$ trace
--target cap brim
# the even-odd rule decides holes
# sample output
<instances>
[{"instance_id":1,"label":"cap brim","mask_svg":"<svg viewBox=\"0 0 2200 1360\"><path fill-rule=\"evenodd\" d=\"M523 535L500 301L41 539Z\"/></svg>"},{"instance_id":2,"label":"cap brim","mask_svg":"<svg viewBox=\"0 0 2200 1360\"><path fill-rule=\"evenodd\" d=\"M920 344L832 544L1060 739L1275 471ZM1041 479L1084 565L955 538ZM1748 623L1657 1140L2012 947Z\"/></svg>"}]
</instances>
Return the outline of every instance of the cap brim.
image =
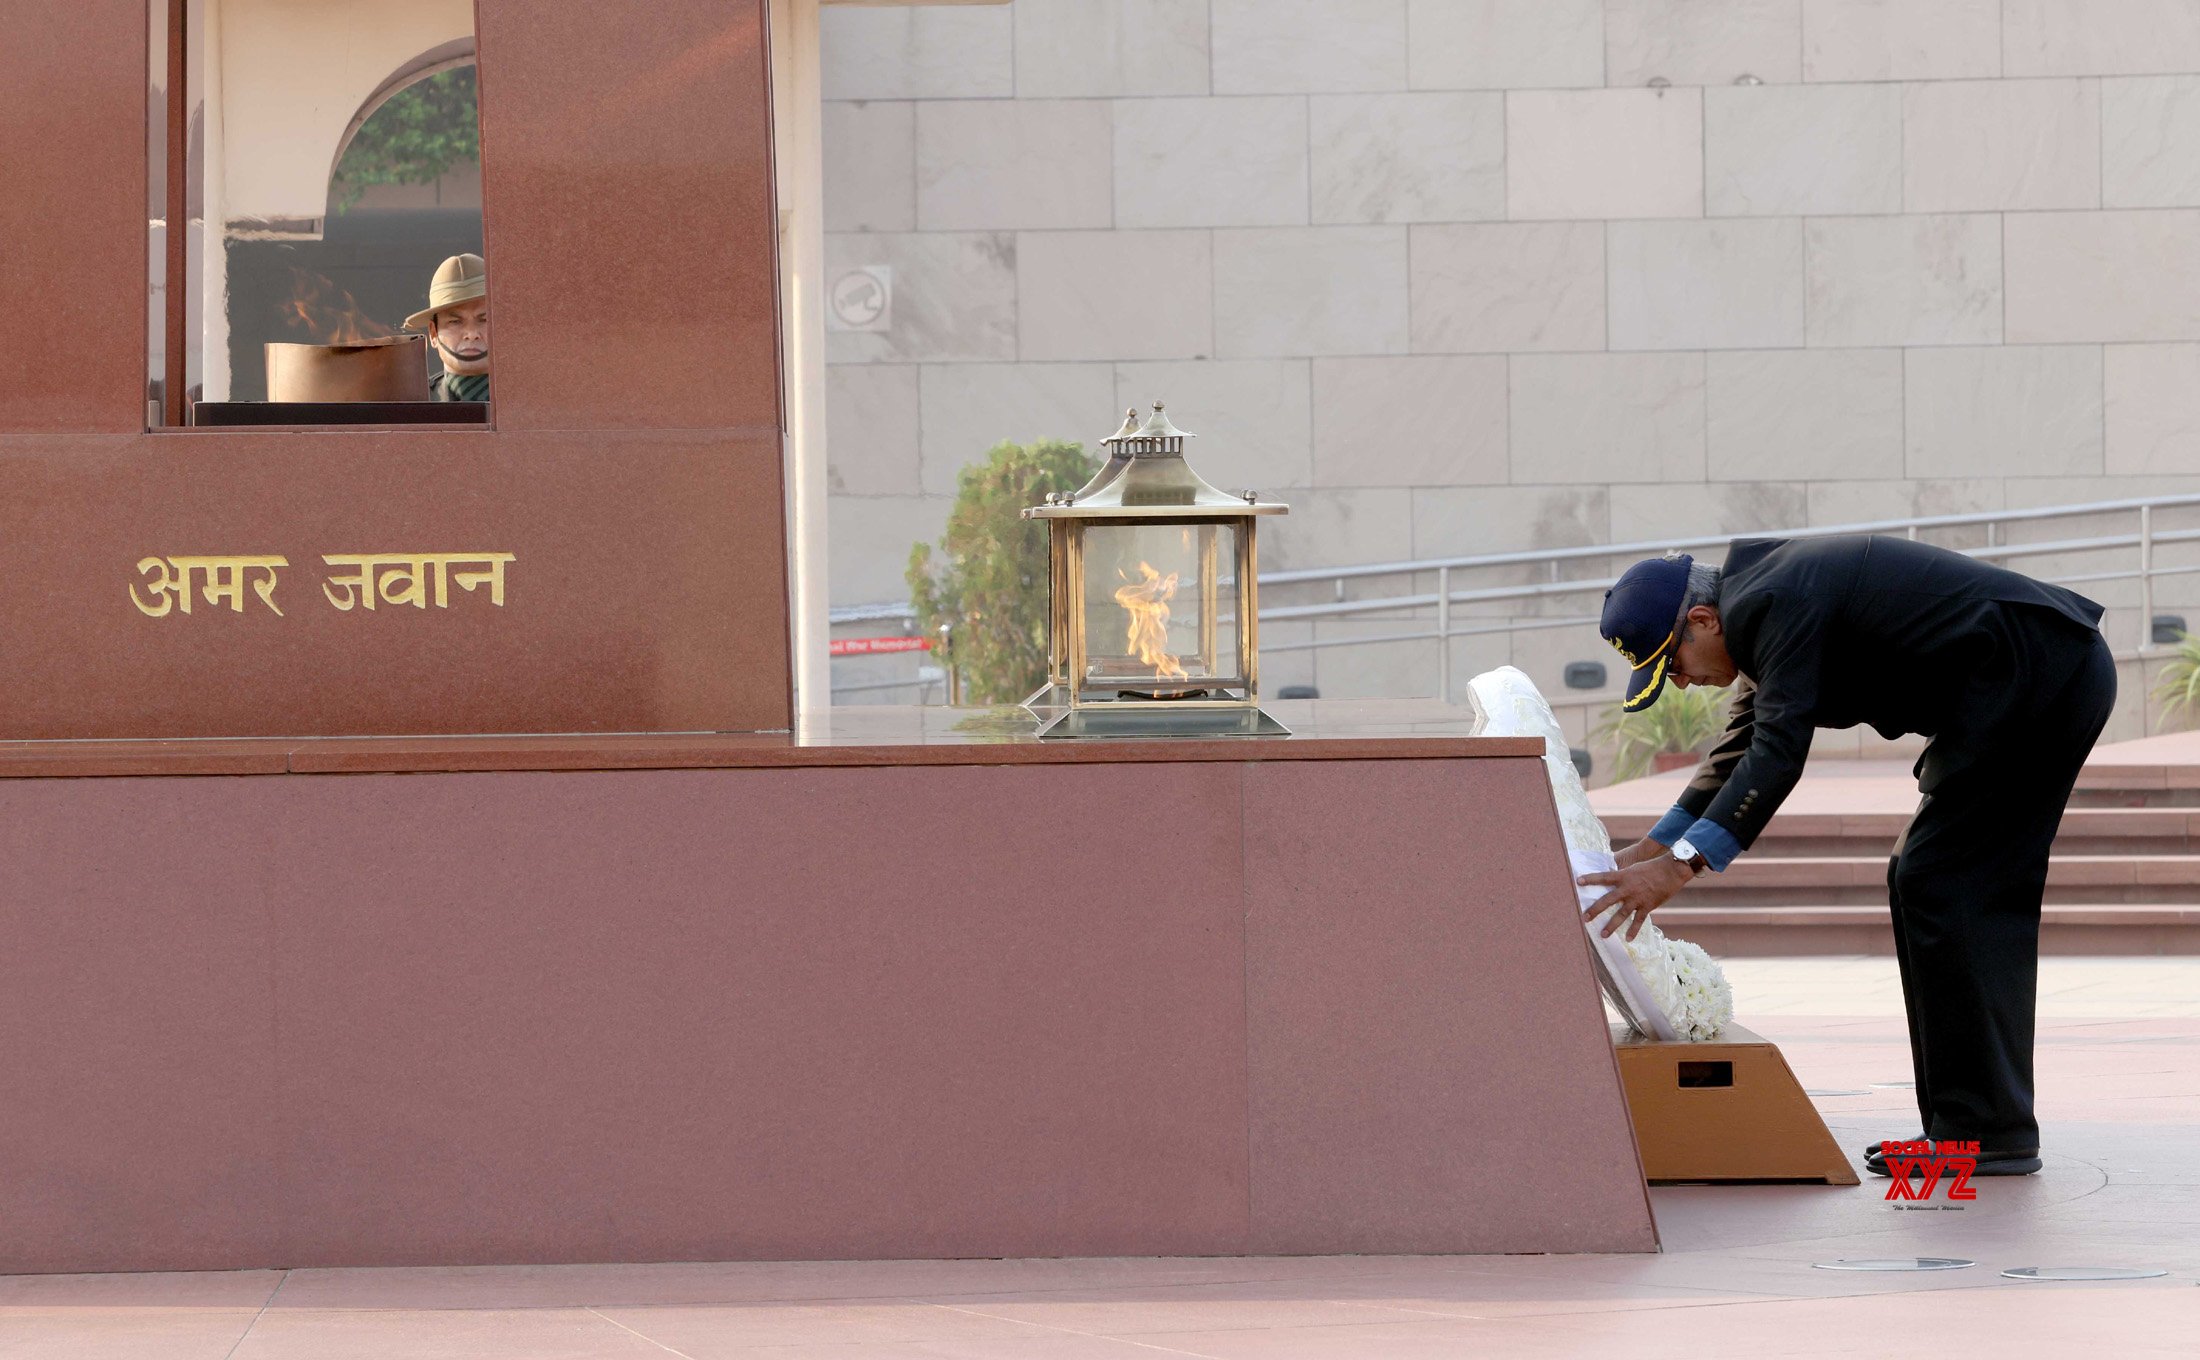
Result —
<instances>
[{"instance_id":1,"label":"cap brim","mask_svg":"<svg viewBox=\"0 0 2200 1360\"><path fill-rule=\"evenodd\" d=\"M1660 654L1652 663L1632 672L1621 707L1624 712L1637 712L1650 706L1662 692L1667 674L1670 651Z\"/></svg>"}]
</instances>

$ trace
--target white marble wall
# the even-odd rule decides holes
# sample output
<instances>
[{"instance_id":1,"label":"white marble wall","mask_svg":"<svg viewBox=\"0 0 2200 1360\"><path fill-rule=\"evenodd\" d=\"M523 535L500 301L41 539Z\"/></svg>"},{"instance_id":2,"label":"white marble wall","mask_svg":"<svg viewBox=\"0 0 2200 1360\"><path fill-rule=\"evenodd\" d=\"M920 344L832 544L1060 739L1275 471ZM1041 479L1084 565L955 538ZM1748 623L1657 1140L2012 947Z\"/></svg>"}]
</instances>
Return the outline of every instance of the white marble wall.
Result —
<instances>
[{"instance_id":1,"label":"white marble wall","mask_svg":"<svg viewBox=\"0 0 2200 1360\"><path fill-rule=\"evenodd\" d=\"M1295 512L1263 540L1264 565L1322 565L2200 489L2200 0L1017 0L1003 7L826 8L823 33L829 262L892 268L892 325L830 334L833 599L842 605L900 599L907 545L940 530L959 469L999 438L1099 438L1127 403L1167 397L1214 480L1285 493ZM1434 651L1397 646L1298 655L1272 668L1339 694L1426 690ZM1460 664L1518 658L1548 684L1566 659L1598 655L1593 637L1560 631L1459 643Z\"/></svg>"}]
</instances>

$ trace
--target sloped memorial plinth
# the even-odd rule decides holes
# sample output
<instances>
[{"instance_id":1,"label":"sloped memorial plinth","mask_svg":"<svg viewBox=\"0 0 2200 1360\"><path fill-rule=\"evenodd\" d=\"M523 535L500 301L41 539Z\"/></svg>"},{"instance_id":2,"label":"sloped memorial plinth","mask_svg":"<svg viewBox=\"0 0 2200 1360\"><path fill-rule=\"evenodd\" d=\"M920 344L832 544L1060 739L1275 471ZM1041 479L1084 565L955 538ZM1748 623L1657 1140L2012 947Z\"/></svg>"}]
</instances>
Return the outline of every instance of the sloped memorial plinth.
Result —
<instances>
[{"instance_id":1,"label":"sloped memorial plinth","mask_svg":"<svg viewBox=\"0 0 2200 1360\"><path fill-rule=\"evenodd\" d=\"M28 1093L0 1123L0 1273L308 1266L994 1257L1649 1252L1658 1245L1615 1054L1558 866L1565 857L1535 742L1479 737L1463 710L1426 702L1280 701L1288 737L1042 742L1029 714L865 706L799 735L545 737L501 743L348 741L175 754L98 748L109 777L0 778L1 1089Z\"/></svg>"}]
</instances>

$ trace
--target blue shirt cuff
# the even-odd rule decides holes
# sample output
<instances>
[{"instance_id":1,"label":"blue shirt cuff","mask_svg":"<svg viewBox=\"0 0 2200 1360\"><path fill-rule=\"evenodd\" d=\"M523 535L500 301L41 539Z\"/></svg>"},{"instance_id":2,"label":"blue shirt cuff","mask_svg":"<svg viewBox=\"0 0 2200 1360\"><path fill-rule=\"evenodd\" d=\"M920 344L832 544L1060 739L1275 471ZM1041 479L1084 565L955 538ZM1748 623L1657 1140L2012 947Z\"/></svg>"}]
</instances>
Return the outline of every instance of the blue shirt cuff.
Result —
<instances>
[{"instance_id":1,"label":"blue shirt cuff","mask_svg":"<svg viewBox=\"0 0 2200 1360\"><path fill-rule=\"evenodd\" d=\"M1704 855L1707 864L1713 871L1722 871L1742 852L1738 840L1722 825L1706 819L1697 819L1687 830L1684 837L1693 847Z\"/></svg>"},{"instance_id":2,"label":"blue shirt cuff","mask_svg":"<svg viewBox=\"0 0 2200 1360\"><path fill-rule=\"evenodd\" d=\"M1676 805L1662 816L1649 832L1647 838L1659 844L1669 846L1677 839L1681 838L1698 821L1695 816Z\"/></svg>"}]
</instances>

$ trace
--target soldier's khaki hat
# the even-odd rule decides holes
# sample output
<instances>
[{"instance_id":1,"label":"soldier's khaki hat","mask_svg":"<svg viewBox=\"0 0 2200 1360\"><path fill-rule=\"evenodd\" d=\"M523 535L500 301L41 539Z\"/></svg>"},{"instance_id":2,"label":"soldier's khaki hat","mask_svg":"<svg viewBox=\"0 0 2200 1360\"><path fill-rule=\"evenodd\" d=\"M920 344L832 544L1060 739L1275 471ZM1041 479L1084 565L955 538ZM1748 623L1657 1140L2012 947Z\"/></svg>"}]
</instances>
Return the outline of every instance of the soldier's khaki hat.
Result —
<instances>
[{"instance_id":1,"label":"soldier's khaki hat","mask_svg":"<svg viewBox=\"0 0 2200 1360\"><path fill-rule=\"evenodd\" d=\"M425 332L432 317L440 310L486 296L486 269L483 257L468 253L449 257L438 267L431 281L427 308L408 317L404 324L404 330Z\"/></svg>"}]
</instances>

